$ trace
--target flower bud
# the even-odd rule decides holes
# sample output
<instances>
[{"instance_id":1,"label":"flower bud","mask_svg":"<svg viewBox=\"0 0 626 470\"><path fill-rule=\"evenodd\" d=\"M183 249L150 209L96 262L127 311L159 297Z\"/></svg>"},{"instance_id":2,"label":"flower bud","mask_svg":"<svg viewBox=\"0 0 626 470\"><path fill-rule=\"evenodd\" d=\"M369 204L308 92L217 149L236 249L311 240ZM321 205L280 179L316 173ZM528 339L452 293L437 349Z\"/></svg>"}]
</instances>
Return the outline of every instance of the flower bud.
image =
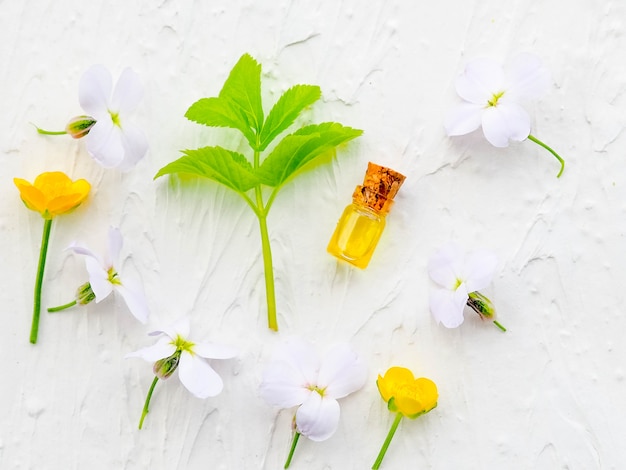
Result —
<instances>
[{"instance_id":1,"label":"flower bud","mask_svg":"<svg viewBox=\"0 0 626 470\"><path fill-rule=\"evenodd\" d=\"M85 305L95 300L95 295L89 282L88 282L78 287L76 294L76 299L77 303L81 305Z\"/></svg>"},{"instance_id":2,"label":"flower bud","mask_svg":"<svg viewBox=\"0 0 626 470\"><path fill-rule=\"evenodd\" d=\"M94 118L84 115L73 117L67 124L65 129L68 135L75 139L78 139L83 137L89 133L90 129L94 126L97 121Z\"/></svg>"},{"instance_id":3,"label":"flower bud","mask_svg":"<svg viewBox=\"0 0 626 470\"><path fill-rule=\"evenodd\" d=\"M483 319L494 321L496 317L496 312L495 308L493 304L489 298L477 291L470 293L466 304L470 307Z\"/></svg>"},{"instance_id":4,"label":"flower bud","mask_svg":"<svg viewBox=\"0 0 626 470\"><path fill-rule=\"evenodd\" d=\"M177 350L174 354L166 358L161 359L155 362L153 369L154 374L161 379L166 379L171 376L178 366L181 354L181 350Z\"/></svg>"}]
</instances>

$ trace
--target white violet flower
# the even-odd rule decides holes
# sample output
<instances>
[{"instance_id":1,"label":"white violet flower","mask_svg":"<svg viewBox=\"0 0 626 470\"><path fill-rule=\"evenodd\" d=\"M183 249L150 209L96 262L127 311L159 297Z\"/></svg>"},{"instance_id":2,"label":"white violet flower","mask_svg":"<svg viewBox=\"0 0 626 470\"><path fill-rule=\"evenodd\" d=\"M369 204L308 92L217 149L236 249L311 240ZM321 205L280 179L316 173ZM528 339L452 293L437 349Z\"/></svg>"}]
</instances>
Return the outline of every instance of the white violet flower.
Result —
<instances>
[{"instance_id":1,"label":"white violet flower","mask_svg":"<svg viewBox=\"0 0 626 470\"><path fill-rule=\"evenodd\" d=\"M504 331L507 330L495 320L496 316L495 308L489 299L478 291L485 288L491 283L497 263L497 259L494 253L485 250L474 252L466 255L459 246L453 243L449 243L443 247L430 258L428 264L428 269L431 279L440 286L430 292L430 310L436 320L448 328L455 328L462 324L464 320L463 312L466 305L470 307L484 319L492 320L494 324Z\"/></svg>"},{"instance_id":2,"label":"white violet flower","mask_svg":"<svg viewBox=\"0 0 626 470\"><path fill-rule=\"evenodd\" d=\"M118 261L123 242L122 236L118 228L110 227L108 234L108 250L103 258L99 257L89 249L75 243L66 248L78 254L86 256L85 262L89 277L89 282L78 288L76 300L64 305L48 309L49 312L56 312L77 304L86 304L94 300L98 303L108 297L115 290L121 295L133 316L142 323L146 323L149 311L143 288L134 278L121 275L115 265Z\"/></svg>"},{"instance_id":3,"label":"white violet flower","mask_svg":"<svg viewBox=\"0 0 626 470\"><path fill-rule=\"evenodd\" d=\"M111 73L103 65L94 65L87 70L80 79L79 88L79 102L84 111L90 115L96 121L89 130L85 137L87 150L96 161L105 168L118 168L123 171L127 171L136 165L146 154L148 146L144 132L126 119L138 105L143 96L143 88L137 74L130 68L126 68L122 73L113 90Z\"/></svg>"},{"instance_id":4,"label":"white violet flower","mask_svg":"<svg viewBox=\"0 0 626 470\"><path fill-rule=\"evenodd\" d=\"M223 390L223 382L221 378L205 359L229 359L235 357L238 353L236 348L225 345L197 342L190 339L190 320L185 316L162 330L151 332L150 336L163 335L155 344L126 355L126 358L138 357L154 364L153 369L155 377L148 393L139 425L140 430L147 412L151 396L158 379L168 379L177 368L180 381L194 396L202 399L218 395Z\"/></svg>"},{"instance_id":5,"label":"white violet flower","mask_svg":"<svg viewBox=\"0 0 626 470\"><path fill-rule=\"evenodd\" d=\"M333 346L321 360L312 345L301 338L291 338L277 347L273 359L264 372L259 394L268 404L282 408L298 407L294 417L295 433L291 449L285 469L289 464L299 436L303 435L314 441L323 441L332 436L337 429L340 415L340 408L337 400L346 396L362 388L367 378L367 368L348 344L341 343Z\"/></svg>"},{"instance_id":6,"label":"white violet flower","mask_svg":"<svg viewBox=\"0 0 626 470\"><path fill-rule=\"evenodd\" d=\"M520 103L527 99L537 99L544 95L550 84L550 76L538 57L530 54L517 55L506 70L496 61L486 58L474 60L467 64L463 73L456 81L456 91L465 102L459 105L449 113L445 121L445 129L449 136L465 135L481 127L485 137L494 147L507 147L510 140L522 141L528 138L552 153L561 163L560 177L564 167L564 161L555 151L530 134L530 116Z\"/></svg>"}]
</instances>

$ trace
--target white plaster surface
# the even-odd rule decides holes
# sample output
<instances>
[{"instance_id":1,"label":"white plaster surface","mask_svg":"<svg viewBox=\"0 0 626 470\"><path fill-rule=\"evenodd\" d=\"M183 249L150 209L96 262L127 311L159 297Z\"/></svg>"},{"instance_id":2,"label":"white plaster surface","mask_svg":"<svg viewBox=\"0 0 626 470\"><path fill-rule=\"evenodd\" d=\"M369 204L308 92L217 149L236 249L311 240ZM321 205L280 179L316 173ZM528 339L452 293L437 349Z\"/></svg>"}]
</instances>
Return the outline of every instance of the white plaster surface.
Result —
<instances>
[{"instance_id":1,"label":"white plaster surface","mask_svg":"<svg viewBox=\"0 0 626 470\"><path fill-rule=\"evenodd\" d=\"M623 469L626 465L626 340L625 290L626 276L626 5L622 0L342 1L136 1L4 0L0 2L0 130L1 353L0 404L0 469L281 469L290 445L292 410L273 410L257 396L261 373L276 344L289 335L308 336L322 351L336 341L349 341L369 365L370 380L361 391L343 400L338 432L321 444L301 439L292 469L365 469L371 466L393 420L376 390L376 376L395 364L435 380L440 391L439 408L415 421L403 420L383 463L384 469ZM268 218L274 258L280 333L266 329L261 249L256 218L237 195L209 181L189 181L184 187L166 178L152 179L158 168L179 157L181 149L216 144L246 149L235 131L202 128L182 116L199 97L216 96L233 64L246 51L262 63L266 110L289 85L304 83L321 85L323 96L301 122L337 121L364 130L364 135L341 150L331 164L301 175L281 191ZM83 259L63 250L72 240L103 248L109 224L118 225L125 237L124 268L143 279L153 316L148 327L135 322L118 298L55 315L42 314L39 344L28 344L34 282L42 225L40 216L24 209L11 179L57 170L92 181L94 193L76 212L56 220L51 239L42 305L62 304L86 278ZM533 134L556 148L568 163L560 180L554 157L529 141L496 150L478 133L450 140L441 126L445 113L458 102L453 83L467 61L483 55L503 61L522 50L539 55L552 73L551 93L530 106ZM152 150L130 174L102 169L89 158L83 142L63 137L38 137L29 121L48 128L59 128L80 111L76 89L83 70L100 62L117 75L131 65L143 79L147 95L134 117L147 134ZM212 363L226 383L222 395L204 400L193 398L176 378L158 384L143 431L136 427L152 376L150 364L123 355L151 343L150 327L190 313L196 337L240 346L240 358ZM469 250L486 246L500 258L493 285L484 292L495 302L507 334L469 314L461 327L450 331L435 323L428 310L427 258L442 244L453 239ZM337 220L370 159L407 175L372 263L364 272L339 264L324 250Z\"/></svg>"}]
</instances>

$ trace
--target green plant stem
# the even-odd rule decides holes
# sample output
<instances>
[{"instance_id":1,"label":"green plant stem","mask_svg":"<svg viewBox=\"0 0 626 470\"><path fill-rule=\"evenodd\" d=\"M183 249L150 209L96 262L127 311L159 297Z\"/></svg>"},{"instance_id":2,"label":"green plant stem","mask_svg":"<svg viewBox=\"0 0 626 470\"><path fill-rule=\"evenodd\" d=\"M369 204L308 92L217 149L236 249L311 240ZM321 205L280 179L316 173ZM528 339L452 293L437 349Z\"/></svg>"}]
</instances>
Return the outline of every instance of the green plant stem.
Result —
<instances>
[{"instance_id":1,"label":"green plant stem","mask_svg":"<svg viewBox=\"0 0 626 470\"><path fill-rule=\"evenodd\" d=\"M402 413L397 413L393 423L390 429L381 449L372 467L372 470L376 470L379 469L383 459L385 455L389 445L403 417Z\"/></svg>"},{"instance_id":2,"label":"green plant stem","mask_svg":"<svg viewBox=\"0 0 626 470\"><path fill-rule=\"evenodd\" d=\"M505 327L496 320L493 321L493 322L498 328L504 332L508 331L507 330Z\"/></svg>"},{"instance_id":3,"label":"green plant stem","mask_svg":"<svg viewBox=\"0 0 626 470\"><path fill-rule=\"evenodd\" d=\"M35 125L36 124L31 123L36 129L39 134L46 135L64 135L68 133L65 131L50 131L42 129Z\"/></svg>"},{"instance_id":4,"label":"green plant stem","mask_svg":"<svg viewBox=\"0 0 626 470\"><path fill-rule=\"evenodd\" d=\"M239 193L245 201L253 211L257 217L260 217L261 213L260 215L259 209L247 194L243 193Z\"/></svg>"},{"instance_id":5,"label":"green plant stem","mask_svg":"<svg viewBox=\"0 0 626 470\"><path fill-rule=\"evenodd\" d=\"M562 174L564 170L564 166L565 164L563 159L550 147L549 146L532 135L528 135L528 139L542 147L547 150L560 162L561 166L561 168L558 174L557 173L557 178L559 178Z\"/></svg>"},{"instance_id":6,"label":"green plant stem","mask_svg":"<svg viewBox=\"0 0 626 470\"><path fill-rule=\"evenodd\" d=\"M293 437L292 442L291 448L284 466L286 470L290 465L296 446L300 437L300 433L296 432Z\"/></svg>"},{"instance_id":7,"label":"green plant stem","mask_svg":"<svg viewBox=\"0 0 626 470\"><path fill-rule=\"evenodd\" d=\"M268 327L274 331L278 331L276 312L275 293L273 271L273 266L271 249L266 220L267 214L262 210L261 213L258 217L261 237L266 291L268 315ZM259 186L257 193L257 201L259 201L260 188Z\"/></svg>"},{"instance_id":8,"label":"green plant stem","mask_svg":"<svg viewBox=\"0 0 626 470\"><path fill-rule=\"evenodd\" d=\"M138 428L141 430L142 428L143 422L145 418L149 411L149 404L155 387L159 379L156 375L151 385L146 398Z\"/></svg>"},{"instance_id":9,"label":"green plant stem","mask_svg":"<svg viewBox=\"0 0 626 470\"><path fill-rule=\"evenodd\" d=\"M274 201L276 196L278 193L279 187L276 187L272 192L269 197L267 202L265 206L265 212L268 213Z\"/></svg>"},{"instance_id":10,"label":"green plant stem","mask_svg":"<svg viewBox=\"0 0 626 470\"><path fill-rule=\"evenodd\" d=\"M255 188L256 204L257 210L255 212L259 221L264 268L264 274L266 290L266 294L268 322L268 327L274 331L278 331L278 327L276 315L276 307L272 257L271 248L267 226L267 215L269 207L264 206L261 184L258 184ZM260 152L255 150L254 153L254 165L255 169L259 167L260 163Z\"/></svg>"},{"instance_id":11,"label":"green plant stem","mask_svg":"<svg viewBox=\"0 0 626 470\"><path fill-rule=\"evenodd\" d=\"M40 252L37 275L34 293L34 305L30 336L30 342L33 344L37 343L41 305L41 295L45 265L52 223L52 219L45 219L41 245Z\"/></svg>"},{"instance_id":12,"label":"green plant stem","mask_svg":"<svg viewBox=\"0 0 626 470\"><path fill-rule=\"evenodd\" d=\"M71 301L71 302L55 307L48 308L47 311L51 313L61 311L71 307L77 304L76 300Z\"/></svg>"},{"instance_id":13,"label":"green plant stem","mask_svg":"<svg viewBox=\"0 0 626 470\"><path fill-rule=\"evenodd\" d=\"M39 134L46 135L64 135L68 133L65 131L48 131L38 128L37 127L37 131Z\"/></svg>"}]
</instances>

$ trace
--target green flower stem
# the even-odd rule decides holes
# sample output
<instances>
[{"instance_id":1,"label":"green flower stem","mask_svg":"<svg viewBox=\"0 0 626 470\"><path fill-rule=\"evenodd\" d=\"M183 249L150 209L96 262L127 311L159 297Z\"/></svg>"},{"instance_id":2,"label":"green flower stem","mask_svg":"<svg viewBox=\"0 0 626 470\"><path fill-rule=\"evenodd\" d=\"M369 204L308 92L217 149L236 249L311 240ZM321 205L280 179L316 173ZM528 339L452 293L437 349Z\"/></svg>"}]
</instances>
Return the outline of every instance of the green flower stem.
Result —
<instances>
[{"instance_id":1,"label":"green flower stem","mask_svg":"<svg viewBox=\"0 0 626 470\"><path fill-rule=\"evenodd\" d=\"M292 444L286 461L284 467L286 470L290 465L291 461L297 444L300 437L300 433L296 432L292 440Z\"/></svg>"},{"instance_id":2,"label":"green flower stem","mask_svg":"<svg viewBox=\"0 0 626 470\"><path fill-rule=\"evenodd\" d=\"M32 322L31 326L30 341L33 345L37 342L41 304L41 294L43 282L43 278L48 247L50 234L52 223L52 219L45 219L40 252L37 275L34 293L34 305Z\"/></svg>"},{"instance_id":3,"label":"green flower stem","mask_svg":"<svg viewBox=\"0 0 626 470\"><path fill-rule=\"evenodd\" d=\"M383 459L385 455L389 445L403 417L402 413L397 413L393 423L391 427L380 451L372 467L372 470L376 470L379 469Z\"/></svg>"},{"instance_id":4,"label":"green flower stem","mask_svg":"<svg viewBox=\"0 0 626 470\"><path fill-rule=\"evenodd\" d=\"M37 126L33 124L39 134L46 135L64 135L68 133L65 131L50 131L42 129Z\"/></svg>"},{"instance_id":5,"label":"green flower stem","mask_svg":"<svg viewBox=\"0 0 626 470\"><path fill-rule=\"evenodd\" d=\"M73 306L77 304L76 300L71 301L71 302L55 307L48 308L47 311L51 313L52 312L56 312L64 310Z\"/></svg>"},{"instance_id":6,"label":"green flower stem","mask_svg":"<svg viewBox=\"0 0 626 470\"><path fill-rule=\"evenodd\" d=\"M508 331L507 330L505 327L496 320L493 321L493 322L498 328L504 332Z\"/></svg>"},{"instance_id":7,"label":"green flower stem","mask_svg":"<svg viewBox=\"0 0 626 470\"><path fill-rule=\"evenodd\" d=\"M155 387L159 379L156 375L151 385L148 393L146 399L142 412L142 413L138 428L141 430L142 428L143 422L145 418L149 411L149 404Z\"/></svg>"},{"instance_id":8,"label":"green flower stem","mask_svg":"<svg viewBox=\"0 0 626 470\"><path fill-rule=\"evenodd\" d=\"M555 158L560 162L561 166L561 168L558 174L557 173L557 178L559 178L562 174L564 170L564 166L565 164L563 159L550 147L532 135L528 135L528 139L542 147L552 153Z\"/></svg>"}]
</instances>

